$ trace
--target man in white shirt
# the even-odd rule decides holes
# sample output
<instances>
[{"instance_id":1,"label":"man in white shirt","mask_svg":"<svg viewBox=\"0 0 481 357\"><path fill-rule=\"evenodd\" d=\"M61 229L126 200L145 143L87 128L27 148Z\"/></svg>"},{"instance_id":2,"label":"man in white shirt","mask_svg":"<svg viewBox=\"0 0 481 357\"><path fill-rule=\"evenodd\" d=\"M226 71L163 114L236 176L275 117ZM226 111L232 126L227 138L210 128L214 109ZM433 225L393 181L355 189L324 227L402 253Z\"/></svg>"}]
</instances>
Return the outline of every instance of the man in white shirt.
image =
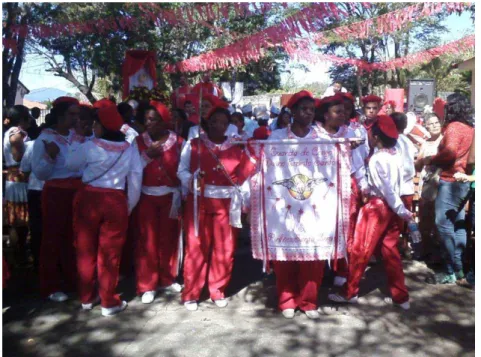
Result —
<instances>
[{"instance_id":1,"label":"man in white shirt","mask_svg":"<svg viewBox=\"0 0 481 357\"><path fill-rule=\"evenodd\" d=\"M337 81L333 83L332 86L328 87L322 97L323 98L332 96L340 92L345 93L347 92L347 89L343 87L341 82L339 81Z\"/></svg>"},{"instance_id":2,"label":"man in white shirt","mask_svg":"<svg viewBox=\"0 0 481 357\"><path fill-rule=\"evenodd\" d=\"M414 181L415 171L414 160L417 150L411 140L405 135L403 133L407 126L407 116L403 113L396 112L390 115L395 124L399 134L396 146L396 150L399 152L402 158L401 165L402 179L400 192L402 201L407 209L412 212L413 210L414 186ZM406 250L408 237L407 236L406 227L400 229L403 234L403 249Z\"/></svg>"},{"instance_id":3,"label":"man in white shirt","mask_svg":"<svg viewBox=\"0 0 481 357\"><path fill-rule=\"evenodd\" d=\"M251 103L248 103L242 107L242 113L244 116L244 126L243 130L251 137L253 136L253 132L259 127L258 123L254 120L252 118L252 112L253 108Z\"/></svg>"}]
</instances>

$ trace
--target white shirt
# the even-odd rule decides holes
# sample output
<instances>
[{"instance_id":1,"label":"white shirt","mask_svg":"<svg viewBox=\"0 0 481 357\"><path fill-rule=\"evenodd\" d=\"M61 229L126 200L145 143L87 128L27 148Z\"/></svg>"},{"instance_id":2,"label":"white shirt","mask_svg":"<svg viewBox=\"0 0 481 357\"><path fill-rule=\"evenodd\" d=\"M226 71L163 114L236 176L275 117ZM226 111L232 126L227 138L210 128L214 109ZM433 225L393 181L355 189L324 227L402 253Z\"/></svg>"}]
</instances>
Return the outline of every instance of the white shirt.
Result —
<instances>
[{"instance_id":1,"label":"white shirt","mask_svg":"<svg viewBox=\"0 0 481 357\"><path fill-rule=\"evenodd\" d=\"M17 127L11 127L5 132L4 137L3 145L4 153L4 158L6 166L7 167L19 166L20 162L15 161L13 157L11 148L10 137L22 131L25 134L24 139L24 143L30 141L30 139L27 134L27 133Z\"/></svg>"},{"instance_id":2,"label":"white shirt","mask_svg":"<svg viewBox=\"0 0 481 357\"><path fill-rule=\"evenodd\" d=\"M390 149L382 149L375 152L370 159L368 169L368 181L370 193L373 196L379 197L385 200L388 205L398 216L407 221L411 219L412 214L404 205L401 199L402 174L401 165L401 156L395 148Z\"/></svg>"},{"instance_id":3,"label":"white shirt","mask_svg":"<svg viewBox=\"0 0 481 357\"><path fill-rule=\"evenodd\" d=\"M82 176L82 168L75 170L69 169L66 165L66 159L68 155L69 147L77 142L78 137L72 128L67 136L62 136L52 129L44 129L36 140L33 147L32 166L32 171L39 180L45 181L54 179L77 178ZM55 142L60 150L55 159L52 159L45 150L43 140L47 142Z\"/></svg>"},{"instance_id":4,"label":"white shirt","mask_svg":"<svg viewBox=\"0 0 481 357\"><path fill-rule=\"evenodd\" d=\"M82 177L82 181L94 187L107 188L120 190L124 190L127 180L128 192L128 208L130 214L140 198L143 170L138 149L127 142L113 142L101 139L94 139L79 145L72 145L69 150L66 166L73 171L84 168Z\"/></svg>"},{"instance_id":5,"label":"white shirt","mask_svg":"<svg viewBox=\"0 0 481 357\"><path fill-rule=\"evenodd\" d=\"M189 132L187 140L190 141L191 139L199 137L199 125L195 125L189 129ZM238 130L236 126L232 124L229 124L227 129L225 133L225 135L229 137L234 136L238 136Z\"/></svg>"},{"instance_id":6,"label":"white shirt","mask_svg":"<svg viewBox=\"0 0 481 357\"><path fill-rule=\"evenodd\" d=\"M28 186L28 190L42 191L44 185L44 181L39 180L32 171L32 167L33 149L35 141L30 141L25 144L25 151L20 164L20 170L25 173L30 173L29 177Z\"/></svg>"},{"instance_id":7,"label":"white shirt","mask_svg":"<svg viewBox=\"0 0 481 357\"><path fill-rule=\"evenodd\" d=\"M366 158L369 156L370 150L368 139L368 135L367 131L363 125L359 123L355 122L351 122L349 126L349 130L353 131L355 137L359 138L364 140L364 143L354 150L357 150L359 155L361 156L364 162L365 162Z\"/></svg>"},{"instance_id":8,"label":"white shirt","mask_svg":"<svg viewBox=\"0 0 481 357\"><path fill-rule=\"evenodd\" d=\"M401 196L414 194L414 178L415 174L414 159L417 151L414 145L404 134L400 134L396 144L396 148L400 154L402 158L401 164L402 172L402 177L403 179L401 189Z\"/></svg>"},{"instance_id":9,"label":"white shirt","mask_svg":"<svg viewBox=\"0 0 481 357\"><path fill-rule=\"evenodd\" d=\"M327 88L322 97L322 98L326 97L333 96L337 93L334 92L334 88L335 87L331 86ZM341 92L346 93L347 91L347 89L343 87L342 87L340 91Z\"/></svg>"}]
</instances>

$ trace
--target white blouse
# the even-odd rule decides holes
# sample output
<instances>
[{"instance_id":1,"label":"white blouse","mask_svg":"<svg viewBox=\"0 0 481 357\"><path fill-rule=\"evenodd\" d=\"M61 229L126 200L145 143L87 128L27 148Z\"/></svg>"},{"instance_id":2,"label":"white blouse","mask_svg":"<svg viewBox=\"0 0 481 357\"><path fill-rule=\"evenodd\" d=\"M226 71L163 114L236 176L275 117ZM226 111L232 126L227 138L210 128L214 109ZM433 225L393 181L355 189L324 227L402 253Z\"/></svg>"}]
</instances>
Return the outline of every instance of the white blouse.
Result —
<instances>
[{"instance_id":1,"label":"white blouse","mask_svg":"<svg viewBox=\"0 0 481 357\"><path fill-rule=\"evenodd\" d=\"M72 145L69 150L68 157L66 165L68 169L75 171L84 168L82 178L83 182L94 187L107 188L121 190L125 190L125 186L127 181L128 195L128 206L130 214L140 198L143 170L138 149L127 142L113 142L101 139L94 139L78 145Z\"/></svg>"},{"instance_id":2,"label":"white blouse","mask_svg":"<svg viewBox=\"0 0 481 357\"><path fill-rule=\"evenodd\" d=\"M370 193L372 196L379 197L385 200L390 208L399 216L406 221L408 221L412 218L412 214L404 205L401 199L402 174L401 165L401 157L398 151L394 148L390 149L385 149L377 150L372 156L369 162L368 171L368 181Z\"/></svg>"},{"instance_id":3,"label":"white blouse","mask_svg":"<svg viewBox=\"0 0 481 357\"><path fill-rule=\"evenodd\" d=\"M25 131L24 131L18 127L11 127L5 132L4 137L3 145L4 153L4 158L6 166L7 167L19 166L20 162L15 161L13 157L11 148L10 137L20 132L23 132L24 136L24 143L30 141L30 139Z\"/></svg>"},{"instance_id":4,"label":"white blouse","mask_svg":"<svg viewBox=\"0 0 481 357\"><path fill-rule=\"evenodd\" d=\"M62 136L52 129L44 129L36 140L33 147L32 166L32 171L38 179L44 181L56 179L75 178L81 177L82 173L82 168L75 170L69 169L66 165L66 160L69 148L72 144L78 143L81 138L71 129L67 136ZM44 146L44 141L49 142L55 142L59 148L59 152L55 159L52 159L47 153Z\"/></svg>"},{"instance_id":5,"label":"white blouse","mask_svg":"<svg viewBox=\"0 0 481 357\"><path fill-rule=\"evenodd\" d=\"M44 181L39 180L32 171L32 167L33 149L35 141L30 141L25 144L25 151L20 164L20 170L25 173L30 173L29 177L28 186L28 190L42 191L44 185Z\"/></svg>"},{"instance_id":6,"label":"white blouse","mask_svg":"<svg viewBox=\"0 0 481 357\"><path fill-rule=\"evenodd\" d=\"M403 134L400 134L396 144L396 148L400 154L402 158L401 164L402 172L402 177L401 196L414 194L414 179L415 173L414 160L417 150L413 143Z\"/></svg>"},{"instance_id":7,"label":"white blouse","mask_svg":"<svg viewBox=\"0 0 481 357\"><path fill-rule=\"evenodd\" d=\"M199 130L200 126L199 125L195 125L189 129L189 132L187 140L190 141L191 139L199 137ZM238 136L238 130L236 126L232 124L229 124L227 129L225 135L229 137L234 136Z\"/></svg>"}]
</instances>

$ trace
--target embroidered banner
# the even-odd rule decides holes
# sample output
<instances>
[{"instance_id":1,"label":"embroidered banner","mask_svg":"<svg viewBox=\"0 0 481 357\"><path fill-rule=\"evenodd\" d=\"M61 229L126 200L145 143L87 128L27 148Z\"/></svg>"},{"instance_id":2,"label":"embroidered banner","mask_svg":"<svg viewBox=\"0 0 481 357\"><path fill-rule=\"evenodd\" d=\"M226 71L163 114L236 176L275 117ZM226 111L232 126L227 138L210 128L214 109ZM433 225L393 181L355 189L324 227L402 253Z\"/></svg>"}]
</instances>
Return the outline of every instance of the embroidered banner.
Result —
<instances>
[{"instance_id":1,"label":"embroidered banner","mask_svg":"<svg viewBox=\"0 0 481 357\"><path fill-rule=\"evenodd\" d=\"M306 261L342 258L346 257L345 242L348 233L350 192L350 174L349 145L337 143L304 143L300 140L299 144L266 144L260 155L261 171L251 179L251 230L253 257L256 259L280 261Z\"/></svg>"}]
</instances>

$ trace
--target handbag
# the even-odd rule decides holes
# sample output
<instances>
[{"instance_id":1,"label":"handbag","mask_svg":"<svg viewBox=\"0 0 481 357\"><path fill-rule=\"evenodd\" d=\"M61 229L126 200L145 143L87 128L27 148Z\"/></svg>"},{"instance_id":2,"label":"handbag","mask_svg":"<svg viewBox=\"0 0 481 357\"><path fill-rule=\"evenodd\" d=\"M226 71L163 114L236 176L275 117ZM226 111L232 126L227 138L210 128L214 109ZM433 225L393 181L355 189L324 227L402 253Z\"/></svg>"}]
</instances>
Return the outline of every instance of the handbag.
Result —
<instances>
[{"instance_id":1,"label":"handbag","mask_svg":"<svg viewBox=\"0 0 481 357\"><path fill-rule=\"evenodd\" d=\"M424 200L431 202L435 201L438 193L440 176L441 169L439 168L433 171L425 173L427 174L423 178L423 184L422 188L421 197Z\"/></svg>"}]
</instances>

